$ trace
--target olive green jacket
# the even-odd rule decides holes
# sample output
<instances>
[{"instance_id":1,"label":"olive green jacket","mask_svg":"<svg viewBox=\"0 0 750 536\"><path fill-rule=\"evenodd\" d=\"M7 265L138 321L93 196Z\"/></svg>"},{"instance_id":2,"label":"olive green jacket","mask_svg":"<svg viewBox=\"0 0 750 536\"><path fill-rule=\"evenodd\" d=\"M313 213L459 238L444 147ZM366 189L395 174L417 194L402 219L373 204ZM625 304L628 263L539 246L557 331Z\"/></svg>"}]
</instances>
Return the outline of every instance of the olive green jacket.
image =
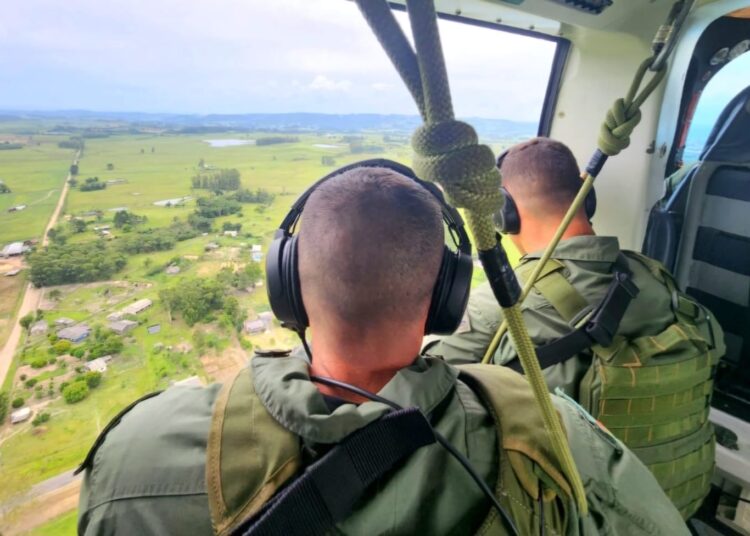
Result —
<instances>
[{"instance_id":1,"label":"olive green jacket","mask_svg":"<svg viewBox=\"0 0 750 536\"><path fill-rule=\"evenodd\" d=\"M561 241L552 257L565 265L563 275L590 305L596 306L603 300L612 279L612 266L620 251L617 237L579 236ZM441 357L454 364L480 362L503 319L501 310L489 286L486 282L472 291L467 310L461 325L454 334L427 343L425 350L429 355ZM671 293L639 262L628 257L628 263L633 275L632 280L641 291L630 304L617 332L627 338L658 334L674 320L671 304ZM541 346L570 332L572 328L537 290L533 289L520 307L533 344ZM579 400L578 385L591 363L591 354L578 356L544 370L545 379L552 392L558 387L574 399ZM518 357L507 333L506 333L493 357L493 363L504 364ZM515 271L522 283L528 263L541 257L541 252L525 255Z\"/></svg>"},{"instance_id":2,"label":"olive green jacket","mask_svg":"<svg viewBox=\"0 0 750 536\"><path fill-rule=\"evenodd\" d=\"M79 508L79 535L131 534L213 534L205 477L207 439L218 386L203 389L176 387L142 402L126 413L98 444L85 473ZM598 427L571 402L555 397L587 492L591 514L583 518L571 510L567 534L688 534L682 520L645 467L620 443ZM489 510L489 503L458 463L436 444L419 449L407 462L373 489L338 528L343 534L474 534ZM412 366L403 369L378 393L405 407L417 406L432 417L434 427L469 460L488 485L496 481L500 453L494 420L468 386L458 379L458 371L440 359L418 358ZM308 364L297 358L255 358L251 362L252 381L264 408L283 426L299 437L310 457L383 415L388 409L380 403L344 404L331 411L315 385L309 381ZM248 426L252 426L252 416L248 414Z\"/></svg>"}]
</instances>

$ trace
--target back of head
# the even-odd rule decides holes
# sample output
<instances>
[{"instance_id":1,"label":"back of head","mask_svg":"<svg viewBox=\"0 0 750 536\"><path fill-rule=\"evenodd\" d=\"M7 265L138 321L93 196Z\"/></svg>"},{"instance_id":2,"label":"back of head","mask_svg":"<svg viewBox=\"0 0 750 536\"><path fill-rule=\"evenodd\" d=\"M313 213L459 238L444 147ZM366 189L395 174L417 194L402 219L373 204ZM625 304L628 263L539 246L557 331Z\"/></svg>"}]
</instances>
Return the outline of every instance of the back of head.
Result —
<instances>
[{"instance_id":1,"label":"back of head","mask_svg":"<svg viewBox=\"0 0 750 536\"><path fill-rule=\"evenodd\" d=\"M299 269L303 300L313 326L322 318L354 330L360 330L390 322L425 321L442 256L444 237L441 209L435 198L422 186L390 169L362 167L347 171L324 182L312 194L305 205L299 235Z\"/></svg>"},{"instance_id":2,"label":"back of head","mask_svg":"<svg viewBox=\"0 0 750 536\"><path fill-rule=\"evenodd\" d=\"M501 169L503 184L511 194L518 205L538 217L561 217L574 199L581 185L580 172L574 156L568 147L560 142L549 138L537 137L512 147L508 152L502 162Z\"/></svg>"}]
</instances>

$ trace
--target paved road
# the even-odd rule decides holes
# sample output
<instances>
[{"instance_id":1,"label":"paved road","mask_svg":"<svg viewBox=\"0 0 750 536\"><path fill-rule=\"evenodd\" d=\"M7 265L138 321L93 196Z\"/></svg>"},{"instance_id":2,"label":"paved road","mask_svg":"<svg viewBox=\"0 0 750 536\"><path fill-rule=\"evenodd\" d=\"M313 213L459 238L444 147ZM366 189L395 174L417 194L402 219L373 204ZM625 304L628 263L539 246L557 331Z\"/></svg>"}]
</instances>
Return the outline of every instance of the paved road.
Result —
<instances>
[{"instance_id":1,"label":"paved road","mask_svg":"<svg viewBox=\"0 0 750 536\"><path fill-rule=\"evenodd\" d=\"M2 386L23 333L23 329L17 321L27 314L36 310L43 294L43 289L37 289L30 282L26 287L22 302L14 319L11 319L12 325L11 333L4 346L0 351L0 386ZM68 174L62 189L58 202L43 234L41 245L45 247L49 242L48 232L56 225L63 208L66 196L69 189L69 181L72 175ZM73 163L77 165L80 153L76 153Z\"/></svg>"}]
</instances>

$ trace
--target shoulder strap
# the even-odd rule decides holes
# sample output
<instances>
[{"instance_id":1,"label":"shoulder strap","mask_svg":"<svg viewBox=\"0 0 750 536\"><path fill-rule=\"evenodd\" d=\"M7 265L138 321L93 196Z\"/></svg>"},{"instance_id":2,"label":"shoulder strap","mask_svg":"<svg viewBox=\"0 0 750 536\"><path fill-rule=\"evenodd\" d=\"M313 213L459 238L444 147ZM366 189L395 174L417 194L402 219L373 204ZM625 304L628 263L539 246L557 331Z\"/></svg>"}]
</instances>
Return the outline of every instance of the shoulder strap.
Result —
<instances>
[{"instance_id":1,"label":"shoulder strap","mask_svg":"<svg viewBox=\"0 0 750 536\"><path fill-rule=\"evenodd\" d=\"M301 456L298 438L275 421L265 408L255 392L250 369L245 368L223 386L215 404L208 440L206 464L206 480L211 518L215 533L220 536L228 534L232 528L244 519L258 512L262 507L301 467Z\"/></svg>"},{"instance_id":2,"label":"shoulder strap","mask_svg":"<svg viewBox=\"0 0 750 536\"><path fill-rule=\"evenodd\" d=\"M555 309L565 322L570 322L584 310L589 307L588 303L568 280L564 277L565 264L555 259L549 259L533 286ZM519 275L524 279L531 274L531 270L539 261L535 260L524 263L518 270Z\"/></svg>"},{"instance_id":3,"label":"shoulder strap","mask_svg":"<svg viewBox=\"0 0 750 536\"><path fill-rule=\"evenodd\" d=\"M232 533L236 535L253 536L269 536L283 534L289 536L325 535L331 533L337 523L346 519L354 508L356 503L371 485L420 448L435 442L435 435L425 416L416 408L393 411L347 437L319 460L307 468L303 474L269 501L258 514L244 521Z\"/></svg>"},{"instance_id":4,"label":"shoulder strap","mask_svg":"<svg viewBox=\"0 0 750 536\"><path fill-rule=\"evenodd\" d=\"M458 366L460 377L480 398L491 412L496 425L501 446L513 470L515 476L529 497L535 500L539 497L541 478L533 467L538 466L546 476L544 484L554 483L554 489L545 488L545 501L551 501L554 495L560 495L564 504L569 504L572 496L571 478L565 473L555 453L528 383L523 377L504 367L471 364ZM506 461L504 454L501 458L501 463Z\"/></svg>"},{"instance_id":5,"label":"shoulder strap","mask_svg":"<svg viewBox=\"0 0 750 536\"><path fill-rule=\"evenodd\" d=\"M542 369L561 363L596 344L605 347L611 344L627 309L632 299L636 297L639 292L638 288L632 281L632 274L624 254L619 254L613 265L613 278L604 298L594 310L589 318L584 324L565 335L537 349L537 357ZM516 358L505 365L518 372L522 372L520 361ZM568 285L573 286L565 280Z\"/></svg>"}]
</instances>

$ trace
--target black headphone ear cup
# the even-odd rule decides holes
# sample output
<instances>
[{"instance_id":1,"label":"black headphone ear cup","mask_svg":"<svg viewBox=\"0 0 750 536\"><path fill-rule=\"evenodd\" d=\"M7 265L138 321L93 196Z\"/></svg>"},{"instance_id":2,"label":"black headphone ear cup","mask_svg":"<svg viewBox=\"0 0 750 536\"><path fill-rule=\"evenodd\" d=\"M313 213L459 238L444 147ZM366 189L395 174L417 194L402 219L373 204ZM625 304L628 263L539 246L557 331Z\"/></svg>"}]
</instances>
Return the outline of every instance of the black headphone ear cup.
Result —
<instances>
[{"instance_id":1,"label":"black headphone ear cup","mask_svg":"<svg viewBox=\"0 0 750 536\"><path fill-rule=\"evenodd\" d=\"M308 327L309 323L302 296L298 265L298 235L294 235L289 240L283 256L283 266L285 286L288 292L287 296L290 310L293 316L294 322L297 330L302 330Z\"/></svg>"},{"instance_id":2,"label":"black headphone ear cup","mask_svg":"<svg viewBox=\"0 0 750 536\"><path fill-rule=\"evenodd\" d=\"M461 321L468 302L473 268L473 263L470 255L452 251L445 245L433 294L425 329L425 334L452 334L458 327Z\"/></svg>"},{"instance_id":3,"label":"black headphone ear cup","mask_svg":"<svg viewBox=\"0 0 750 536\"><path fill-rule=\"evenodd\" d=\"M502 233L509 234L519 234L521 224L517 206L513 198L507 190L503 187L500 188L504 196L504 203L502 208L495 216L495 222L498 228Z\"/></svg>"},{"instance_id":4,"label":"black headphone ear cup","mask_svg":"<svg viewBox=\"0 0 750 536\"><path fill-rule=\"evenodd\" d=\"M587 194L584 205L587 218L590 221L596 213L597 203L597 198L596 193L594 188L592 187Z\"/></svg>"}]
</instances>

